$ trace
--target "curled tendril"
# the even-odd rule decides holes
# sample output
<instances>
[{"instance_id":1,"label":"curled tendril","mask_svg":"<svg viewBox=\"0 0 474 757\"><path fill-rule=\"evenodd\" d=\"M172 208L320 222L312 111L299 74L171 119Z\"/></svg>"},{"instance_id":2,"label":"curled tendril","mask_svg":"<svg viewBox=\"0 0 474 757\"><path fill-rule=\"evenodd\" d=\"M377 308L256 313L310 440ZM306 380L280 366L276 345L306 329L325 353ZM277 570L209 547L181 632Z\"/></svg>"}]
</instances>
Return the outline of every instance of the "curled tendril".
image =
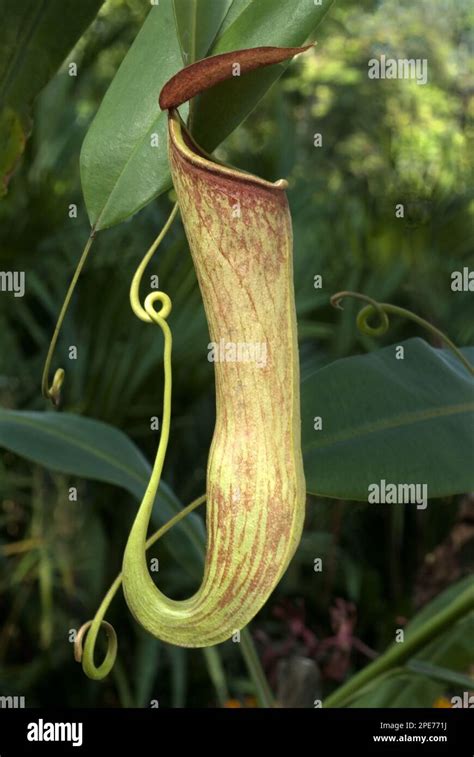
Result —
<instances>
[{"instance_id":1,"label":"curled tendril","mask_svg":"<svg viewBox=\"0 0 474 757\"><path fill-rule=\"evenodd\" d=\"M61 388L63 384L65 376L64 369L60 368L56 370L51 386L49 383L49 377L51 365L59 335L66 314L78 280L86 262L90 250L95 237L94 232L92 232L85 246L78 264L75 271L67 292L59 315L56 324L50 344L44 366L42 377L42 394L45 399L50 399L57 408L60 402Z\"/></svg>"},{"instance_id":2,"label":"curled tendril","mask_svg":"<svg viewBox=\"0 0 474 757\"><path fill-rule=\"evenodd\" d=\"M114 597L122 583L122 573L119 573L107 592L93 620L85 622L78 632L74 645L74 654L75 660L82 663L84 673L93 680L101 680L109 674L114 665L118 647L116 634L112 625L103 619ZM148 539L145 546L146 551L169 530L206 501L205 493L190 503L159 529ZM101 626L105 629L107 634L107 650L104 660L98 668L95 664L94 659L95 646ZM83 649L83 639L87 633L86 640Z\"/></svg>"},{"instance_id":3,"label":"curled tendril","mask_svg":"<svg viewBox=\"0 0 474 757\"><path fill-rule=\"evenodd\" d=\"M332 306L342 310L341 302L344 298L349 297L369 303L359 311L356 320L359 331L369 336L380 336L387 332L390 324L389 314L406 318L411 320L443 341L470 373L474 376L474 368L459 349L446 334L429 322L411 311L388 303L380 303L368 296L357 292L343 291L333 295L330 300ZM379 322L377 326L370 325L369 320L375 315L379 316Z\"/></svg>"},{"instance_id":4,"label":"curled tendril","mask_svg":"<svg viewBox=\"0 0 474 757\"><path fill-rule=\"evenodd\" d=\"M374 308L371 304L365 307L357 314L356 323L360 331L372 336L380 336L387 332L389 327L389 319L387 313L377 305L376 311L380 318L380 323L377 327L372 326L368 323L368 319L373 315Z\"/></svg>"},{"instance_id":5,"label":"curled tendril","mask_svg":"<svg viewBox=\"0 0 474 757\"><path fill-rule=\"evenodd\" d=\"M148 294L142 307L139 295L141 281L145 270L151 258L169 229L178 211L178 205L175 204L165 225L141 262L132 280L130 291L130 301L132 309L139 319L145 322L155 322L162 330L165 341L164 355L165 385L162 431L155 464L147 492L154 500L159 483L168 441L171 409L171 351L172 339L170 330L166 320L171 311L172 305L171 300L166 293L159 291ZM74 649L75 659L81 663L85 674L93 680L100 680L107 676L113 667L117 653L117 638L114 628L103 619L112 600L122 583L122 573L120 573L107 592L93 620L85 623L78 632ZM193 502L154 534L145 544L146 550L170 528L195 508L205 501L206 496L204 495ZM103 662L97 667L94 661L94 651L100 628L105 628L107 636L107 650ZM157 310L154 305L161 302L161 307ZM83 649L83 639L86 634L85 644Z\"/></svg>"},{"instance_id":6,"label":"curled tendril","mask_svg":"<svg viewBox=\"0 0 474 757\"><path fill-rule=\"evenodd\" d=\"M74 657L77 662L83 662L83 669L87 676L95 680L99 680L108 675L114 664L116 658L118 645L116 632L111 624L106 621L100 620L96 623L97 617L94 620L85 622L78 631L74 645ZM93 662L93 651L98 633L102 626L106 632L107 638L107 649L105 658L102 664L97 668ZM89 646L92 645L92 666L91 664L90 655L83 656L83 651L82 642L84 636L93 625L94 627L88 635L87 639Z\"/></svg>"},{"instance_id":7,"label":"curled tendril","mask_svg":"<svg viewBox=\"0 0 474 757\"><path fill-rule=\"evenodd\" d=\"M132 280L130 291L130 303L133 311L138 318L143 321L148 323L154 321L154 313L150 313L147 309L146 303L149 298L155 294L163 294L159 292L149 295L145 301L145 308L140 304L140 285L145 270L161 242L171 226L180 208L176 202L163 228L143 258L136 271ZM169 313L169 310L165 315L162 314L161 318L166 318Z\"/></svg>"}]
</instances>

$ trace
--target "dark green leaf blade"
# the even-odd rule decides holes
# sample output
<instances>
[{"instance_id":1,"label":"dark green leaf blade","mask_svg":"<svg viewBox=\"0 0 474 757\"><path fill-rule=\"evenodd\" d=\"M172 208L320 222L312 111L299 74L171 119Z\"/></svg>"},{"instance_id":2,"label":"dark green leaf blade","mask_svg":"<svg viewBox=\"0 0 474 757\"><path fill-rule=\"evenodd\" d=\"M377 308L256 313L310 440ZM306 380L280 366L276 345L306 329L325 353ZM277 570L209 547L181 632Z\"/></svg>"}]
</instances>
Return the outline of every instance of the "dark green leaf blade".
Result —
<instances>
[{"instance_id":1,"label":"dark green leaf blade","mask_svg":"<svg viewBox=\"0 0 474 757\"><path fill-rule=\"evenodd\" d=\"M378 677L352 698L348 704L351 707L432 707L437 697L449 695L451 691L462 691L463 681L458 681L456 673L461 674L468 671L473 660L472 647L472 640L474 632L474 612L470 612L455 623L439 637L436 638L416 655L408 665ZM406 626L405 633L416 630L454 602L460 594L471 588L474 597L474 577L467 576L446 589L420 610ZM419 672L412 672L413 668L418 668Z\"/></svg>"},{"instance_id":2,"label":"dark green leaf blade","mask_svg":"<svg viewBox=\"0 0 474 757\"><path fill-rule=\"evenodd\" d=\"M209 54L214 55L244 48L267 46L295 47L303 45L313 33L328 11L334 0L323 0L320 6L306 0L259 0L246 5L242 4L243 9L228 27L225 20L222 30ZM251 112L268 89L281 75L289 63L285 62L221 84L199 96L196 101L192 124L193 135L198 143L209 151L215 149Z\"/></svg>"},{"instance_id":3,"label":"dark green leaf blade","mask_svg":"<svg viewBox=\"0 0 474 757\"><path fill-rule=\"evenodd\" d=\"M3 133L6 119L13 120L22 138L14 140L6 133L0 141L0 166L2 182L5 188L15 163L24 150L24 143L30 131L30 107L34 99L54 74L77 41L93 20L104 0L84 0L79 4L73 0L24 0L20 2L0 1L0 17L2 21L0 29L0 129ZM64 23L65 16L69 20Z\"/></svg>"},{"instance_id":4,"label":"dark green leaf blade","mask_svg":"<svg viewBox=\"0 0 474 757\"><path fill-rule=\"evenodd\" d=\"M0 35L0 105L8 104L17 108L28 105L54 74L68 53L95 17L104 0L84 0L79 4L74 0L24 0L20 3L13 3L8 0L0 0L0 16L2 20ZM64 23L65 16L69 22Z\"/></svg>"},{"instance_id":5,"label":"dark green leaf blade","mask_svg":"<svg viewBox=\"0 0 474 757\"><path fill-rule=\"evenodd\" d=\"M127 490L135 497L139 497L149 469L147 461L127 436L120 431L102 422L68 413L14 411L0 409L0 445L18 454L55 471L115 484Z\"/></svg>"},{"instance_id":6,"label":"dark green leaf blade","mask_svg":"<svg viewBox=\"0 0 474 757\"><path fill-rule=\"evenodd\" d=\"M171 182L168 166L166 146L166 114L158 110L156 100L163 86L182 66L181 48L173 12L173 0L161 0L160 5L152 8L140 32L121 65L87 134L81 153L81 180L91 225L98 231L125 220L170 187ZM304 42L325 14L333 0L324 0L321 7L303 0L281 0L278 4L271 0L248 3L236 0L236 11L232 4L222 24L222 18L226 3L217 11L212 2L200 0L209 22L195 43L195 55L213 38L220 23L225 30L208 53L213 54L254 46L298 46ZM196 124L192 126L202 138L203 146L214 148L245 118L284 69L284 63L251 75L216 87L210 101L196 100ZM178 12L177 21L182 35L189 25L189 17ZM157 137L158 147L151 147L151 134ZM182 114L185 118L189 107L184 105Z\"/></svg>"},{"instance_id":7,"label":"dark green leaf blade","mask_svg":"<svg viewBox=\"0 0 474 757\"><path fill-rule=\"evenodd\" d=\"M98 230L111 226L124 220L137 211L170 186L167 152L167 114L161 111L158 105L158 95L165 82L183 66L175 25L172 0L161 0L160 4L152 8L110 86L85 138L81 152L81 181L91 225Z\"/></svg>"},{"instance_id":8,"label":"dark green leaf blade","mask_svg":"<svg viewBox=\"0 0 474 757\"><path fill-rule=\"evenodd\" d=\"M219 37L229 28L250 4L256 0L233 0L233 1L226 15L219 32Z\"/></svg>"},{"instance_id":9,"label":"dark green leaf blade","mask_svg":"<svg viewBox=\"0 0 474 757\"><path fill-rule=\"evenodd\" d=\"M105 423L68 413L40 412L24 412L0 409L0 446L49 469L90 479L107 482L126 489L139 501L142 497L149 480L150 466L139 450L124 433ZM203 561L204 529L201 520L192 512L165 536L173 555L191 575L199 575ZM160 527L181 510L181 504L168 486L161 481L155 504L153 518L155 527Z\"/></svg>"},{"instance_id":10,"label":"dark green leaf blade","mask_svg":"<svg viewBox=\"0 0 474 757\"><path fill-rule=\"evenodd\" d=\"M190 0L174 0L174 9L177 29L182 52L184 65L188 65L206 56L209 49L232 3L232 0Z\"/></svg>"},{"instance_id":11,"label":"dark green leaf blade","mask_svg":"<svg viewBox=\"0 0 474 757\"><path fill-rule=\"evenodd\" d=\"M396 360L394 345L372 353L339 360L308 376L301 385L303 450L308 490L325 496L367 501L369 485L383 480L393 484L427 483L429 497L441 497L472 490L474 474L472 463L474 448L474 382L466 368L448 351L435 349L419 338L403 342L405 356L403 360ZM322 417L322 430L314 431L314 419L317 415ZM474 352L471 347L464 352L469 358Z\"/></svg>"}]
</instances>

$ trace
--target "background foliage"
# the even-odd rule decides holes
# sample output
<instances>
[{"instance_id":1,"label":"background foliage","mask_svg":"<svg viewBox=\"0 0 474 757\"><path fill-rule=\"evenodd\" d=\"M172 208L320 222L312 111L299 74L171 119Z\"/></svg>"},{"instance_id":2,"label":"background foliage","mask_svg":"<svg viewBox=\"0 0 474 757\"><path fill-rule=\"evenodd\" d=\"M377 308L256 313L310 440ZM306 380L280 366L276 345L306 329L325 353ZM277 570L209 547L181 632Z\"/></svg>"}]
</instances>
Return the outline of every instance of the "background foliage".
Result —
<instances>
[{"instance_id":1,"label":"background foliage","mask_svg":"<svg viewBox=\"0 0 474 757\"><path fill-rule=\"evenodd\" d=\"M474 324L469 312L469 294L450 291L450 272L472 265L472 144L473 80L469 62L470 3L452 0L368 1L335 4L318 30L316 50L294 61L252 114L218 149L218 157L269 179L288 177L295 238L295 281L303 379L334 360L425 335L411 323L394 319L388 333L378 341L358 333L353 319L358 308L348 300L342 313L329 307L329 296L339 289L355 289L413 310L445 331L461 347L474 343ZM226 681L218 688L211 661L201 651L172 648L141 633L118 598L109 615L119 635L119 662L113 676L100 686L87 680L73 660L68 631L92 616L101 597L118 570L139 491L121 481L90 473L87 480L43 468L10 451L2 451L0 470L0 693L26 695L28 705L145 706L154 698L163 706L212 706L223 699L252 704L254 693L236 644L220 645ZM432 598L473 570L474 507L468 494L433 500L425 513L408 505L368 507L365 503L311 496L303 543L281 584L251 625L268 679L282 701L289 701L284 682L295 676L307 707L393 641L394 631ZM58 72L34 102L32 134L0 208L0 269L27 271L27 296L21 300L4 293L0 298L0 403L3 408L33 412L46 410L39 388L43 360L67 284L90 229L80 185L79 152L90 122L150 8L138 0L109 0ZM162 343L155 330L138 322L128 306L128 287L136 265L164 222L171 202L165 193L127 222L99 234L60 339L57 362L67 367L63 410L102 421L124 431L143 453L135 462L143 475L156 447L156 433L150 432L150 418L161 413ZM182 228L175 223L152 268L173 300L174 382L172 436L163 477L171 489L156 508L160 519L204 492L207 455L214 422L213 370L206 358L208 337L202 305ZM165 538L159 549L159 583L175 598L187 596L200 582L200 563L183 534ZM454 681L411 670L408 683L389 680L377 694L365 692L365 706L396 706L403 688L405 704L431 706L438 697L460 691ZM428 58L429 84L367 79L367 60L383 53L392 57ZM432 664L467 675L472 671L473 653L462 642L468 635L465 627L428 656ZM12 445L12 428L0 417L0 438L4 446ZM309 682L301 678L300 659L313 660ZM434 368L431 362L418 377L421 389ZM315 574L312 561L322 555L327 569ZM68 361L68 345L78 346L78 360ZM68 76L67 62L78 63L79 76ZM68 501L69 486L78 486L78 502ZM395 204L405 204L405 219L395 218ZM323 289L314 290L313 276L323 275ZM70 203L78 204L78 218L67 216ZM197 513L193 526L202 534L202 513ZM322 133L323 147L314 147L314 133ZM374 377L355 374L355 381L370 383ZM461 443L468 458L472 436ZM317 466L310 473L318 492Z\"/></svg>"}]
</instances>

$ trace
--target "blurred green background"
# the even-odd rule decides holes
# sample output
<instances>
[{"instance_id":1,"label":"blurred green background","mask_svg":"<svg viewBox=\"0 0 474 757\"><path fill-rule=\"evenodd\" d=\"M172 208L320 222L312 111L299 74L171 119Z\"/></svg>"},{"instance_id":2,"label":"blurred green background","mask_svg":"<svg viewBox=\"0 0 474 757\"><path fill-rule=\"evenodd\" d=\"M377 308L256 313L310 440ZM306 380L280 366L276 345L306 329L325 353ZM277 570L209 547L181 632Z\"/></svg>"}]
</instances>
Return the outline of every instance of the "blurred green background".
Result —
<instances>
[{"instance_id":1,"label":"blurred green background","mask_svg":"<svg viewBox=\"0 0 474 757\"><path fill-rule=\"evenodd\" d=\"M474 266L472 238L474 206L472 174L474 79L469 56L474 11L465 0L369 1L336 3L318 31L316 51L297 59L242 126L217 150L220 158L271 180L287 176L295 236L294 261L302 373L336 359L423 334L412 323L394 320L388 333L378 342L360 334L355 327L356 304L347 300L343 313L329 307L330 295L347 288L411 309L445 331L460 346L474 344L472 294L451 292L451 272ZM163 706L216 706L218 699L203 652L170 647L141 633L119 595L108 616L119 636L119 662L113 675L100 685L87 680L73 658L69 632L91 617L117 571L136 506L128 494L114 487L50 473L4 451L0 462L0 693L26 695L27 705L104 706L147 706L155 698ZM363 504L310 498L304 541L282 583L251 625L268 679L284 700L284 679L296 656L312 660L312 692L327 692L393 640L393 628L454 580L472 571L474 563L474 509L468 495L431 503L429 520L409 506L370 508ZM79 153L87 128L150 6L137 0L107 2L68 60L78 61L80 76L70 77L65 65L35 101L33 134L0 208L0 269L26 271L27 297L13 301L7 293L0 297L0 405L7 408L41 410L47 407L39 392L42 367L61 302L89 230L79 179ZM157 436L150 432L150 417L161 413L162 344L160 335L137 320L128 305L128 288L137 264L167 217L171 200L164 195L129 221L99 234L76 293L60 339L55 365L67 366L63 409L102 420L124 430L152 460ZM185 505L205 491L205 469L214 420L213 367L206 359L208 338L202 304L181 224L174 224L150 269L173 300L173 420L164 478ZM367 79L367 61L383 53L391 57L428 58L428 82ZM236 643L220 646L225 676L224 699L252 705L254 693ZM184 575L167 553L165 538L159 549L161 586L174 597L186 597L200 582ZM319 574L312 567L312 554L325 554L332 568ZM344 628L364 643L348 648ZM79 487L78 502L68 502L68 486ZM68 345L78 346L78 360L68 361ZM405 219L395 218L396 203L405 205ZM68 218L69 204L78 204L78 218ZM312 286L315 274L323 275L323 289ZM322 147L314 147L314 133L322 134Z\"/></svg>"}]
</instances>

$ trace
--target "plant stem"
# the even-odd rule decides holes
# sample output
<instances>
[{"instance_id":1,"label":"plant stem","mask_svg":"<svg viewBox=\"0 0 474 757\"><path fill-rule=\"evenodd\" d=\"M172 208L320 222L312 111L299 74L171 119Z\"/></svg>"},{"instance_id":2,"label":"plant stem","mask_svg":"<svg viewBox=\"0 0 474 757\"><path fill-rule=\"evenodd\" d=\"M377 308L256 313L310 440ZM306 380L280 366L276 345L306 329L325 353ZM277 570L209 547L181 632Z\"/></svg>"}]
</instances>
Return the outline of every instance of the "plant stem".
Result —
<instances>
[{"instance_id":1,"label":"plant stem","mask_svg":"<svg viewBox=\"0 0 474 757\"><path fill-rule=\"evenodd\" d=\"M383 654L331 694L323 703L323 707L341 707L357 691L366 685L377 676L386 672L393 667L402 665L422 648L432 641L451 625L474 608L474 585L462 593L446 608L430 619L412 633L408 632L408 636L403 643L395 643Z\"/></svg>"},{"instance_id":2,"label":"plant stem","mask_svg":"<svg viewBox=\"0 0 474 757\"><path fill-rule=\"evenodd\" d=\"M71 281L60 312L49 347L43 371L42 380L42 394L45 399L51 399L56 406L59 402L60 389L64 378L64 373L63 369L58 369L55 374L51 388L49 385L49 377L51 365L60 331L72 297L78 280L85 264L91 247L94 240L94 232L92 232L87 241Z\"/></svg>"},{"instance_id":3,"label":"plant stem","mask_svg":"<svg viewBox=\"0 0 474 757\"><path fill-rule=\"evenodd\" d=\"M37 537L35 538L29 538L8 544L2 545L0 548L0 555L7 557L23 553L41 547L44 543L42 538Z\"/></svg>"},{"instance_id":4,"label":"plant stem","mask_svg":"<svg viewBox=\"0 0 474 757\"><path fill-rule=\"evenodd\" d=\"M274 707L274 698L257 654L249 629L248 627L241 630L241 648L242 654L252 681L254 685L257 698L261 707L268 708Z\"/></svg>"}]
</instances>

